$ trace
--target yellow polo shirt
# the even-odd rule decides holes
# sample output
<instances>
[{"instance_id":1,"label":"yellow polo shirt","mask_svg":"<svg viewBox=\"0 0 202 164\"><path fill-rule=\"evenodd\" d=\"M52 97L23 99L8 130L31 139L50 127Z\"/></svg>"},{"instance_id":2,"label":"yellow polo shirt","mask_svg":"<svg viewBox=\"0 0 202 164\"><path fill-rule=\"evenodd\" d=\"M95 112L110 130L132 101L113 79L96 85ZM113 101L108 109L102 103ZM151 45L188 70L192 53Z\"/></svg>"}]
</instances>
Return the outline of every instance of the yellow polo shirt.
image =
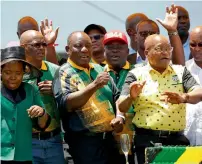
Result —
<instances>
[{"instance_id":1,"label":"yellow polo shirt","mask_svg":"<svg viewBox=\"0 0 202 164\"><path fill-rule=\"evenodd\" d=\"M184 130L185 126L185 104L173 104L169 103L167 104L163 101L160 100L161 94L167 91L171 92L182 93L192 91L193 87L198 86L197 82L195 80L187 70L185 67L176 65L169 66L162 74L154 70L149 64L143 67L136 68L130 71L127 77L120 98L120 102L123 97L129 94L129 84L137 80L138 81L147 81L143 89L141 94L135 99L134 104L136 113L134 119L133 117L133 122L137 127L141 128L157 130L161 130L178 131Z\"/></svg>"}]
</instances>

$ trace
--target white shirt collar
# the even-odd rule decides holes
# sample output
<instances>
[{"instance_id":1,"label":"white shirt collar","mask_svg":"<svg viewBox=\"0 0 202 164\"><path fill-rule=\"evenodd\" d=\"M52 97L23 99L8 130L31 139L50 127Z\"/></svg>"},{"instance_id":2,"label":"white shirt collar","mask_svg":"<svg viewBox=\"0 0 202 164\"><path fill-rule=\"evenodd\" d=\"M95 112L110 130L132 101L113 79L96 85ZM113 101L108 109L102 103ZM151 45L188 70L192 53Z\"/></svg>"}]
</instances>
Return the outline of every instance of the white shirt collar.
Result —
<instances>
[{"instance_id":1,"label":"white shirt collar","mask_svg":"<svg viewBox=\"0 0 202 164\"><path fill-rule=\"evenodd\" d=\"M197 81L202 87L202 68L201 68L195 63L194 58L186 62L186 66L187 68Z\"/></svg>"}]
</instances>

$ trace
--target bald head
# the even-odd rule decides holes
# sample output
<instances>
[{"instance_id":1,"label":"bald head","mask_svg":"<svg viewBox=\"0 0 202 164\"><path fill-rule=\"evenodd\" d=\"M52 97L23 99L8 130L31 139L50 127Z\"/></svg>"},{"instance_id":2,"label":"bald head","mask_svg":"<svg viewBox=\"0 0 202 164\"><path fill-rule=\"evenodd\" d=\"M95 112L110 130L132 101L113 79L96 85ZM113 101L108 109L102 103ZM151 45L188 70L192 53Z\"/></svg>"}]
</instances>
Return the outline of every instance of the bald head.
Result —
<instances>
[{"instance_id":1,"label":"bald head","mask_svg":"<svg viewBox=\"0 0 202 164\"><path fill-rule=\"evenodd\" d=\"M136 13L129 15L126 20L125 24L127 33L129 35L130 39L130 45L133 49L137 51L137 45L136 32L137 34L136 28L137 24L141 21L149 19L148 18L148 17L142 13Z\"/></svg>"},{"instance_id":2,"label":"bald head","mask_svg":"<svg viewBox=\"0 0 202 164\"><path fill-rule=\"evenodd\" d=\"M149 49L158 45L165 44L169 44L169 43L168 39L164 36L159 34L153 34L155 35L151 35L147 37L144 44L145 48L145 50Z\"/></svg>"},{"instance_id":3,"label":"bald head","mask_svg":"<svg viewBox=\"0 0 202 164\"><path fill-rule=\"evenodd\" d=\"M28 30L21 35L20 40L20 45L24 47L25 48L25 52L26 60L38 68L41 68L42 60L44 59L45 55L45 50L46 46L47 46L44 38L42 34L38 31L32 30Z\"/></svg>"},{"instance_id":4,"label":"bald head","mask_svg":"<svg viewBox=\"0 0 202 164\"><path fill-rule=\"evenodd\" d=\"M79 40L83 39L81 38L85 39L90 40L90 38L85 32L81 31L74 31L76 32L72 32L68 37L67 42L68 47L70 45L72 41Z\"/></svg>"},{"instance_id":5,"label":"bald head","mask_svg":"<svg viewBox=\"0 0 202 164\"><path fill-rule=\"evenodd\" d=\"M197 65L202 68L202 26L199 26L195 27L195 28L191 30L190 35L190 50L193 57Z\"/></svg>"},{"instance_id":6,"label":"bald head","mask_svg":"<svg viewBox=\"0 0 202 164\"><path fill-rule=\"evenodd\" d=\"M84 32L80 31L76 31L76 32L71 33L68 38L66 49L66 51L69 55L69 59L70 59L76 64L79 66L86 68L89 67L89 63L91 59L92 51L92 43L90 37Z\"/></svg>"},{"instance_id":7,"label":"bald head","mask_svg":"<svg viewBox=\"0 0 202 164\"><path fill-rule=\"evenodd\" d=\"M195 27L195 28L191 30L190 35L190 40L195 40L202 41L202 26L199 26Z\"/></svg>"},{"instance_id":8,"label":"bald head","mask_svg":"<svg viewBox=\"0 0 202 164\"><path fill-rule=\"evenodd\" d=\"M148 61L152 68L161 73L165 72L164 71L168 66L170 62L172 50L172 47L171 47L169 42L167 38L163 36L158 34L154 34L147 37L145 41L145 56L147 56Z\"/></svg>"},{"instance_id":9,"label":"bald head","mask_svg":"<svg viewBox=\"0 0 202 164\"><path fill-rule=\"evenodd\" d=\"M25 44L30 43L34 40L37 39L43 39L44 38L42 34L38 31L33 30L29 30L25 32L21 35L20 39L20 43L21 45Z\"/></svg>"},{"instance_id":10,"label":"bald head","mask_svg":"<svg viewBox=\"0 0 202 164\"><path fill-rule=\"evenodd\" d=\"M149 19L148 18L148 17L142 13L136 13L129 15L126 20L125 25L126 26L126 30L131 28L132 30L132 28L136 29L136 25L141 21Z\"/></svg>"},{"instance_id":11,"label":"bald head","mask_svg":"<svg viewBox=\"0 0 202 164\"><path fill-rule=\"evenodd\" d=\"M39 31L39 29L37 21L33 18L29 16L26 16L22 18L18 21L17 33L18 37L19 37L19 39L22 34L23 33L28 30L34 30Z\"/></svg>"}]
</instances>

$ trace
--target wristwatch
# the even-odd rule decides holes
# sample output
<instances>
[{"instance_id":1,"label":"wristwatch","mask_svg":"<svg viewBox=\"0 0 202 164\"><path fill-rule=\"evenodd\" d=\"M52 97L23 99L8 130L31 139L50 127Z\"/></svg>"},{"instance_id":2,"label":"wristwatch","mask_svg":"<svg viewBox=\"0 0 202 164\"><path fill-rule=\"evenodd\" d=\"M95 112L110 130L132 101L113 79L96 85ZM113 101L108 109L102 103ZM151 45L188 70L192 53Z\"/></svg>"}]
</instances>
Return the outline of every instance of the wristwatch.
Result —
<instances>
[{"instance_id":1,"label":"wristwatch","mask_svg":"<svg viewBox=\"0 0 202 164\"><path fill-rule=\"evenodd\" d=\"M178 31L174 31L172 32L168 32L169 37L170 36L174 36L178 35Z\"/></svg>"}]
</instances>

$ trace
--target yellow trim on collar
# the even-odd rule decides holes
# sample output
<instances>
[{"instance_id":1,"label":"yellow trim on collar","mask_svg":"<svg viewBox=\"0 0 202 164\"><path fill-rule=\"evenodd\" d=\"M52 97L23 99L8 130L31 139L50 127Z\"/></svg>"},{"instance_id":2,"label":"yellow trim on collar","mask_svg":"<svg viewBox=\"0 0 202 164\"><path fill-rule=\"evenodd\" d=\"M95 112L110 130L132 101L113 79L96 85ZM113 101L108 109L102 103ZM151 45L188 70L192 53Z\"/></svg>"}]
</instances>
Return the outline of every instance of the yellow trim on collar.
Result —
<instances>
[{"instance_id":1,"label":"yellow trim on collar","mask_svg":"<svg viewBox=\"0 0 202 164\"><path fill-rule=\"evenodd\" d=\"M42 60L41 70L45 70L44 71L48 70L48 69L45 62L43 61Z\"/></svg>"},{"instance_id":2,"label":"yellow trim on collar","mask_svg":"<svg viewBox=\"0 0 202 164\"><path fill-rule=\"evenodd\" d=\"M121 68L126 70L130 69L130 64L127 60L126 63L126 64ZM104 69L108 72L113 71L113 69L108 66L110 65L106 64L106 69Z\"/></svg>"},{"instance_id":3,"label":"yellow trim on collar","mask_svg":"<svg viewBox=\"0 0 202 164\"><path fill-rule=\"evenodd\" d=\"M172 72L173 70L171 65L168 65L168 66L164 72L162 73L164 74L168 72ZM147 65L149 73L150 71L159 72L157 71L151 67L152 66L148 63Z\"/></svg>"},{"instance_id":4,"label":"yellow trim on collar","mask_svg":"<svg viewBox=\"0 0 202 164\"><path fill-rule=\"evenodd\" d=\"M96 64L100 64L99 63L98 63L92 58L91 57L91 62ZM106 65L108 63L105 61L101 63L102 64Z\"/></svg>"},{"instance_id":5,"label":"yellow trim on collar","mask_svg":"<svg viewBox=\"0 0 202 164\"><path fill-rule=\"evenodd\" d=\"M94 68L94 67L90 62L89 65L89 69L79 66L75 63L69 58L68 59L68 63L73 67L77 69L85 71L87 74L90 74L90 69Z\"/></svg>"}]
</instances>

